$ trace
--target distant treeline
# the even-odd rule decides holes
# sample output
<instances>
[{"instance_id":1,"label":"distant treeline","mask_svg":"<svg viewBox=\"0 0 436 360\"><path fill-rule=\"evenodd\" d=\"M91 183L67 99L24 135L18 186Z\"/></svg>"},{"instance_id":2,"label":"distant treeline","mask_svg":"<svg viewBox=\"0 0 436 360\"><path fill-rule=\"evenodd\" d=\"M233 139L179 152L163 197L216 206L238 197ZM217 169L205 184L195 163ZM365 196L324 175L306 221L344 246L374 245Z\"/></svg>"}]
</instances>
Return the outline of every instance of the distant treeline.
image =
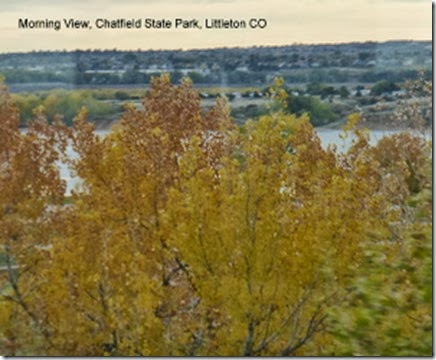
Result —
<instances>
[{"instance_id":1,"label":"distant treeline","mask_svg":"<svg viewBox=\"0 0 436 360\"><path fill-rule=\"evenodd\" d=\"M274 77L281 76L288 83L304 83L317 82L334 83L363 82L370 83L385 80L396 82L417 79L420 70L425 70L425 76L430 80L432 75L432 42L398 41L394 42L376 43L372 42L330 45L300 45L273 47L230 48L190 50L128 51L108 50L44 51L25 53L14 53L0 54L0 73L4 75L8 84L48 82L60 82L78 85L148 84L152 76L158 75L164 72L171 73L172 83L179 83L184 76L188 76L197 84L212 84L225 86L238 84L262 86L271 82Z\"/></svg>"},{"instance_id":2,"label":"distant treeline","mask_svg":"<svg viewBox=\"0 0 436 360\"><path fill-rule=\"evenodd\" d=\"M101 120L110 121L120 115L126 102L132 102L138 104L148 92L148 87L117 89L110 88L88 89L76 89L72 90L56 89L49 91L43 91L23 92L12 94L12 98L19 109L21 125L25 125L34 117L35 111L43 109L45 115L50 122L56 115L61 114L65 122L71 126L73 119L83 106L87 108L89 119L97 122ZM325 125L347 115L353 106L373 105L379 101L392 101L407 97L405 86L388 80L383 80L376 83L369 88L359 85L350 87L344 86L335 86L319 82L312 82L304 86L285 86L286 98L286 108L290 113L298 115L309 114L311 123L315 126ZM248 119L267 114L270 110L272 83L263 87L247 87L243 88L231 87L226 88L218 87L204 87L199 94L199 98L205 101L202 105L207 109L211 104L210 100L220 97L226 97L231 106L231 114L237 123L242 124ZM425 96L420 93L415 93L419 97ZM392 96L393 92L397 92L396 98Z\"/></svg>"},{"instance_id":3,"label":"distant treeline","mask_svg":"<svg viewBox=\"0 0 436 360\"><path fill-rule=\"evenodd\" d=\"M39 92L12 94L12 98L19 110L21 125L26 125L34 116L37 111L42 111L48 120L52 121L57 115L61 115L67 124L71 125L74 117L78 114L81 108L86 107L90 121L110 120L120 115L126 102L139 102L147 93L146 89L117 90L113 89L78 89L76 90L54 90L49 92L43 91ZM289 88L285 90L288 94L286 108L291 113L301 115L305 113L309 114L313 125L318 126L328 123L337 119L337 115L332 110L329 104L321 101L317 97L302 93L297 95L292 94L293 90ZM265 105L251 104L244 106L231 106L232 115L238 122L242 118L244 123L247 119L268 113L269 108L266 104L269 98L268 89L266 88L262 91L240 91L241 98L265 98ZM204 99L213 99L224 95L232 105L235 97L234 93L229 92L224 94L216 93L211 89L199 96Z\"/></svg>"},{"instance_id":4,"label":"distant treeline","mask_svg":"<svg viewBox=\"0 0 436 360\"><path fill-rule=\"evenodd\" d=\"M72 70L67 70L63 72L56 72L48 70L35 71L24 69L8 69L0 71L9 84L58 82L76 85L108 85L131 84L148 84L152 77L159 76L160 72L144 73L133 70L129 70L122 73L88 73ZM388 70L384 71L368 70L358 72L347 69L324 69L306 70L301 69L297 71L276 73L285 79L287 83L314 83L318 82L329 83L354 83L358 82L371 83L385 80L393 82L403 82L409 80L416 80L419 76L419 70ZM238 85L242 84L251 85L262 85L271 81L271 76L267 71L253 72L231 71L205 75L195 71L184 73L177 71L170 72L173 84L179 83L183 77L188 76L197 84L209 84ZM432 73L428 69L424 71L425 79L431 79Z\"/></svg>"},{"instance_id":5,"label":"distant treeline","mask_svg":"<svg viewBox=\"0 0 436 360\"><path fill-rule=\"evenodd\" d=\"M57 115L61 115L66 123L71 125L73 119L84 106L88 111L90 120L105 119L109 119L123 111L121 104L109 100L113 99L116 100L125 97L125 92L109 90L75 90L71 91L65 90L55 90L48 92L27 93L13 94L12 98L19 109L21 125L25 125L33 118L35 113L38 109L42 110L49 121L52 121ZM130 98L139 97L131 94Z\"/></svg>"}]
</instances>

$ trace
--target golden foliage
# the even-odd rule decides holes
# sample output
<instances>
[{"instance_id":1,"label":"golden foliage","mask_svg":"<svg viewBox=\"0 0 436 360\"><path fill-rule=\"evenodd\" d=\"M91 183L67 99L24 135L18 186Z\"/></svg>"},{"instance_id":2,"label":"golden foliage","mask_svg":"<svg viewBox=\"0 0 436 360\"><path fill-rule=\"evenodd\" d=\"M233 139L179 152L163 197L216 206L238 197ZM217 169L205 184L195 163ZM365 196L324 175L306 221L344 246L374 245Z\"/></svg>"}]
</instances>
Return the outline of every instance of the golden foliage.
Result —
<instances>
[{"instance_id":1,"label":"golden foliage","mask_svg":"<svg viewBox=\"0 0 436 360\"><path fill-rule=\"evenodd\" d=\"M396 275L395 262L405 238L400 238L395 224L399 223L413 235L416 224L397 208L409 209L407 199L429 187L425 145L411 136L401 135L380 141L376 147L370 145L367 134L352 124L346 130L355 134L355 140L347 153L339 154L333 149L324 150L308 118L274 112L239 128L232 124L227 104L221 99L206 113L201 109L199 96L188 80L175 88L167 75L154 79L140 110L128 104L120 122L107 137L98 136L86 118L86 109L79 113L72 128L46 123L41 112L25 134L18 130L18 113L5 92L1 95L0 110L0 210L0 235L6 267L2 282L0 317L0 344L5 354L18 355L286 355L312 355L329 353L335 340L331 327L337 304L346 304L353 315L355 310L350 304L357 281L366 275L369 253L381 250ZM70 205L63 205L65 186L60 179L56 163L67 160L82 180L82 185L74 191ZM73 159L64 158L67 144L79 155ZM412 315L425 317L429 309L419 305Z\"/></svg>"}]
</instances>

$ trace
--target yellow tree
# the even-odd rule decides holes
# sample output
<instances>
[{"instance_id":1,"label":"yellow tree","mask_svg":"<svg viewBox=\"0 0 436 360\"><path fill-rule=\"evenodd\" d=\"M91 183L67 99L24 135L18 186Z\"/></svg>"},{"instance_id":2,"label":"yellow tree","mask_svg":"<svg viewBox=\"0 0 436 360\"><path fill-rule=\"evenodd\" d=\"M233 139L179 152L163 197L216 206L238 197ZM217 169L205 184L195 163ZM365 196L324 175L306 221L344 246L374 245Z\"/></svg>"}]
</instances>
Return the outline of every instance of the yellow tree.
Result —
<instances>
[{"instance_id":1,"label":"yellow tree","mask_svg":"<svg viewBox=\"0 0 436 360\"><path fill-rule=\"evenodd\" d=\"M343 296L343 291L360 263L360 242L369 236L369 230L377 226L382 230L385 226L378 223L377 216L382 208L379 197L373 193L379 185L376 178L363 181L373 170L374 164L350 157L348 165L331 150L325 151L307 119L279 113L259 118L258 122L248 122L243 130L232 132L233 151L230 155L222 157L218 174L207 166L207 155L202 151L200 139L193 137L188 151L181 158L181 178L178 185L172 192L166 215L167 236L172 246L176 247L189 267L200 305L213 310L215 320L213 336L205 337L203 332L197 329L193 335L198 341L198 354L221 355L285 355L306 354L305 350L318 332L323 332L328 307ZM317 352L323 346L317 342Z\"/></svg>"},{"instance_id":2,"label":"yellow tree","mask_svg":"<svg viewBox=\"0 0 436 360\"><path fill-rule=\"evenodd\" d=\"M49 329L43 321L47 315L45 299L40 299L35 295L45 285L46 279L40 276L40 272L46 262L46 255L51 247L48 234L57 231L52 222L59 207L63 203L65 183L61 180L56 162L60 159L60 150L64 149L66 144L61 135L61 126L50 126L46 123L42 114L43 108L36 111L36 119L23 133L19 128L19 115L8 94L5 86L1 84L0 102L0 240L2 259L1 269L2 275L1 311L3 320L10 325L3 328L2 345L6 353L15 354L23 354L30 353L49 341ZM23 343L28 347L27 351L22 350Z\"/></svg>"}]
</instances>

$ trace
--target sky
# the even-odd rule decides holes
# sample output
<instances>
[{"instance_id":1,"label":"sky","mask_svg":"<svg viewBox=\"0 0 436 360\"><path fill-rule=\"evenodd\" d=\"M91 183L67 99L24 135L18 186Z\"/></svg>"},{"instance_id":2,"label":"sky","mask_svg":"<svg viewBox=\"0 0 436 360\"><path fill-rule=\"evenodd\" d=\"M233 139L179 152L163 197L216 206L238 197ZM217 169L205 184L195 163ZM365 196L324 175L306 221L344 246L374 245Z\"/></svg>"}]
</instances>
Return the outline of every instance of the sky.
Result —
<instances>
[{"instance_id":1,"label":"sky","mask_svg":"<svg viewBox=\"0 0 436 360\"><path fill-rule=\"evenodd\" d=\"M268 46L279 45L335 43L396 40L432 40L432 2L428 0L122 0L77 0L73 1L51 0L0 0L0 53L40 50L107 49L133 50L164 49L187 49L225 47ZM187 20L197 19L204 29L96 29L95 20L100 18L113 20L120 19L139 19L152 18L158 20L165 19L174 22L175 17ZM18 19L27 19L34 21L59 20L68 19L89 20L93 29L67 29L63 26L58 32L53 29L18 29ZM225 19L244 20L248 23L251 18L261 18L267 20L267 26L263 29L207 29L203 26L205 19Z\"/></svg>"}]
</instances>

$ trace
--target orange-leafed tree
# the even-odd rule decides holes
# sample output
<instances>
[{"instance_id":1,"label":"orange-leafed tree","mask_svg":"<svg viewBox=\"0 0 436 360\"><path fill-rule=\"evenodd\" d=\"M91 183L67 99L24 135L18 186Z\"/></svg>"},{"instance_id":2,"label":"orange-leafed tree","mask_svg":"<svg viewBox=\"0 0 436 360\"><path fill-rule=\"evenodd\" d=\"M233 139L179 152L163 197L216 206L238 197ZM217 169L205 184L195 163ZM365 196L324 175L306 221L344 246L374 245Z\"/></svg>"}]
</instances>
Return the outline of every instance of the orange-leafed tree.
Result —
<instances>
[{"instance_id":1,"label":"orange-leafed tree","mask_svg":"<svg viewBox=\"0 0 436 360\"><path fill-rule=\"evenodd\" d=\"M53 261L44 276L51 279L43 296L49 292L56 297L48 321L52 326L53 354L112 355L158 355L187 354L194 340L188 335L188 328L200 315L191 308L196 296L186 268L176 249L170 246L162 231L162 217L168 205L167 191L179 181L179 161L192 137L201 138L202 147L212 163L228 150L227 134L232 128L226 104L221 100L207 113L203 114L198 94L187 79L179 87L171 86L169 76L162 76L154 80L140 110L128 104L121 120L111 133L103 137L95 134L93 125L86 120L86 110L78 115L70 132L71 143L78 156L70 163L82 181L81 188L72 194L73 206L66 209L62 220L63 234L52 241Z\"/></svg>"}]
</instances>

